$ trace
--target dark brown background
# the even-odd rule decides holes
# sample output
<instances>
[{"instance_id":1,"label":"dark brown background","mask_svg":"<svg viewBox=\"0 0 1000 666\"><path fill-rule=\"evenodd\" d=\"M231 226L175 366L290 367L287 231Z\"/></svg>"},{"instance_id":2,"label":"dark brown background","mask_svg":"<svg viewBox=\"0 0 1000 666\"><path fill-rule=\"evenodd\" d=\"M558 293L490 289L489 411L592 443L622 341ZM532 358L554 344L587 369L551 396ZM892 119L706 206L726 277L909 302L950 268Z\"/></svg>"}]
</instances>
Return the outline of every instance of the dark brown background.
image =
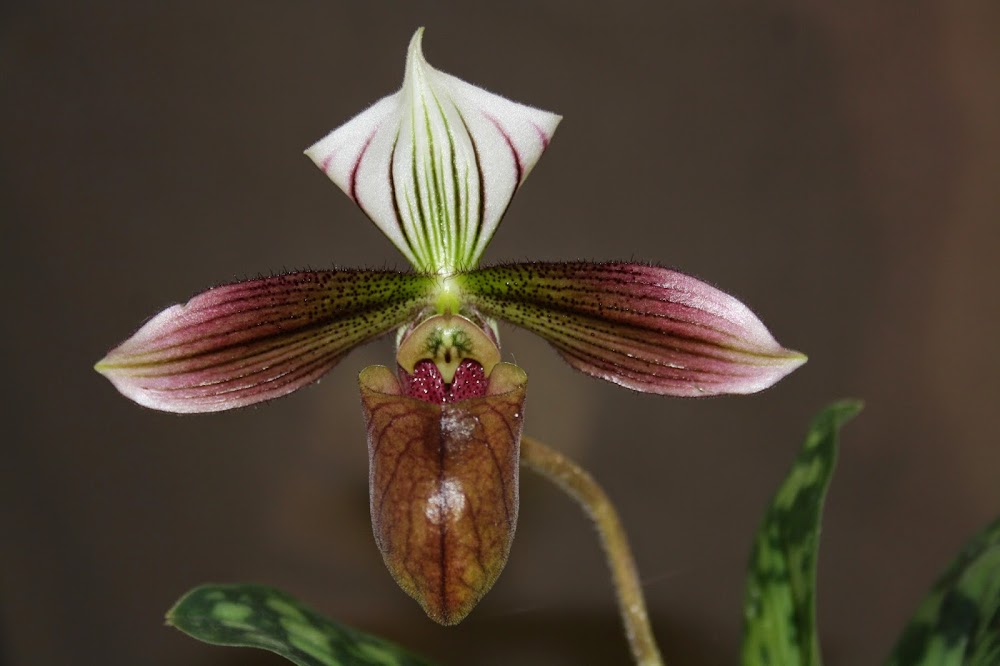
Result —
<instances>
[{"instance_id":1,"label":"dark brown background","mask_svg":"<svg viewBox=\"0 0 1000 666\"><path fill-rule=\"evenodd\" d=\"M557 0L535 3L391 5L382 3L175 2L144 10L131 3L5 4L0 35L0 210L3 225L5 430L0 476L2 654L8 664L279 664L273 656L203 646L161 626L162 613L185 589L204 581L257 581L287 588L332 616L397 639L447 664L615 664L627 661L606 569L589 526L576 507L545 483L525 474L519 531L506 572L478 610L459 628L437 628L394 586L374 547L368 519L366 455L355 378L362 366L391 359L388 342L356 351L319 385L260 409L185 418L146 411L121 398L90 366L152 313L214 283L285 267L402 264L394 250L300 152L311 142L400 84L406 43L415 27L426 24L425 51L432 64L501 93L566 115L555 140L513 205L486 259L641 258L673 265L715 282L746 300L784 343L810 353L810 363L773 389L753 397L687 401L638 395L574 374L539 340L508 330L504 352L531 373L527 431L576 456L603 480L630 528L657 632L675 664L731 664L737 652L744 562L754 528L816 409L833 398L863 396L868 409L848 428L826 515L819 579L821 631L829 666L874 663L884 656L911 610L963 540L1000 511L998 312L1000 178L1000 6L996 2L687 2L623 4L614 10Z\"/></svg>"}]
</instances>

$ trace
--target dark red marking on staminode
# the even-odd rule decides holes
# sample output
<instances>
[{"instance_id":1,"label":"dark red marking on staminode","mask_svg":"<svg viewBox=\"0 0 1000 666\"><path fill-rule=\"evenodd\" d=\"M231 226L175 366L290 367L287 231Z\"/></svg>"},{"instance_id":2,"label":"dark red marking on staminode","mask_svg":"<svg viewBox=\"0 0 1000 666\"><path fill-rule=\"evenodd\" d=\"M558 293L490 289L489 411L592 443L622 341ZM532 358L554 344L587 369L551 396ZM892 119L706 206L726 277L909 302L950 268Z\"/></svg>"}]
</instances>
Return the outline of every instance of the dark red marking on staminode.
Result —
<instances>
[{"instance_id":1,"label":"dark red marking on staminode","mask_svg":"<svg viewBox=\"0 0 1000 666\"><path fill-rule=\"evenodd\" d=\"M486 396L488 382L481 364L471 359L465 359L460 364L451 383L446 385L438 368L432 361L426 360L416 363L412 375L400 368L401 383L405 395L434 404L452 404L466 399Z\"/></svg>"},{"instance_id":2,"label":"dark red marking on staminode","mask_svg":"<svg viewBox=\"0 0 1000 666\"><path fill-rule=\"evenodd\" d=\"M465 399L484 396L487 392L488 382L483 367L477 362L467 358L458 367L446 397L447 402L454 403Z\"/></svg>"},{"instance_id":3,"label":"dark red marking on staminode","mask_svg":"<svg viewBox=\"0 0 1000 666\"><path fill-rule=\"evenodd\" d=\"M417 363L412 374L406 373L404 369L400 369L402 387L406 395L427 402L437 404L444 404L446 400L447 390L440 372L433 362L425 360Z\"/></svg>"}]
</instances>

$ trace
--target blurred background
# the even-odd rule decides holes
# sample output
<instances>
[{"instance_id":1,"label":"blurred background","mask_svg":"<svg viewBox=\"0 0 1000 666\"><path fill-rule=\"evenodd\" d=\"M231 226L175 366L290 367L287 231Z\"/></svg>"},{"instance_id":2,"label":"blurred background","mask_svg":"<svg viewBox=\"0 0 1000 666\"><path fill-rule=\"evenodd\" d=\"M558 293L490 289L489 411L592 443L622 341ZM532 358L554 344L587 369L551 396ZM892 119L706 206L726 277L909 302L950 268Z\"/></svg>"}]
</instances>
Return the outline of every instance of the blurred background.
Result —
<instances>
[{"instance_id":1,"label":"blurred background","mask_svg":"<svg viewBox=\"0 0 1000 666\"><path fill-rule=\"evenodd\" d=\"M828 666L878 663L925 592L965 539L1000 512L1000 448L997 435L1000 319L1000 5L995 2L671 2L604 5L551 0L528 3L169 2L6 3L0 11L0 198L6 424L0 464L0 657L4 664L277 665L273 655L204 646L162 626L162 614L182 592L203 581L251 581L283 587L333 617L396 640L446 664L624 664L628 659L605 563L592 529L575 504L527 471L522 476L520 524L508 566L493 590L462 626L438 628L391 581L372 540L367 501L367 455L355 381L361 367L392 360L388 340L355 351L318 385L261 408L186 418L144 410L124 399L90 366L149 316L214 284L285 268L404 265L396 251L300 151L401 83L406 44L416 26L426 25L425 52L432 65L489 89L566 116L551 146L511 206L485 260L639 258L680 268L722 286L752 306L783 344L809 353L811 362L769 391L750 397L682 401L634 394L576 374L537 338L504 329L504 353L530 372L526 430L579 460L603 482L627 523L663 652L674 664L732 664L737 659L744 567L754 530L817 409L834 398L860 396L868 407L847 429L826 512L819 569L818 616Z\"/></svg>"}]
</instances>

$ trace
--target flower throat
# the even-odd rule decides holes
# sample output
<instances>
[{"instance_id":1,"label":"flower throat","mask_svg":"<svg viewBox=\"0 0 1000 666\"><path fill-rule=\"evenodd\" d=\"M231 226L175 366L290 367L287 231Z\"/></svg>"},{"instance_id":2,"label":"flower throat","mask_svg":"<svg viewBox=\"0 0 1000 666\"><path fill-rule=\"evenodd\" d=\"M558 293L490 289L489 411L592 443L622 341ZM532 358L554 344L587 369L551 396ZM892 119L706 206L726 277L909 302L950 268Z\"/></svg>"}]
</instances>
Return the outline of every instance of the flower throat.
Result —
<instances>
[{"instance_id":1,"label":"flower throat","mask_svg":"<svg viewBox=\"0 0 1000 666\"><path fill-rule=\"evenodd\" d=\"M495 332L487 323L481 327L463 315L437 314L402 332L397 353L397 360L403 391L407 396L436 404L451 404L468 398L483 397L487 392L489 375L500 358Z\"/></svg>"}]
</instances>

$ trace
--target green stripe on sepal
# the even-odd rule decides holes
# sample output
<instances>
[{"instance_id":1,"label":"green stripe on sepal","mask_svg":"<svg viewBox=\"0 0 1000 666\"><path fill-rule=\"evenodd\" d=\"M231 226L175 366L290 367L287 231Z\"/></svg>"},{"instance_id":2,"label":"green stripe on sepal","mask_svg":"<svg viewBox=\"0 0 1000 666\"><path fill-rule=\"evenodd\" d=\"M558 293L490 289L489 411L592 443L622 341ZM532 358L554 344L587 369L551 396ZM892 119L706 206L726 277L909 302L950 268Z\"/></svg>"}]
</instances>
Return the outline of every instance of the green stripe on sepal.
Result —
<instances>
[{"instance_id":1,"label":"green stripe on sepal","mask_svg":"<svg viewBox=\"0 0 1000 666\"><path fill-rule=\"evenodd\" d=\"M309 157L350 196L420 272L444 275L474 268L500 222L514 194L549 143L560 120L558 115L529 107L488 92L431 67L422 55L422 28L415 33L409 47L402 91L381 100L307 150Z\"/></svg>"},{"instance_id":2,"label":"green stripe on sepal","mask_svg":"<svg viewBox=\"0 0 1000 666\"><path fill-rule=\"evenodd\" d=\"M741 663L745 666L820 666L821 660L815 621L815 574L820 523L823 503L836 460L839 428L859 412L863 405L858 401L847 400L831 404L813 420L802 448L788 475L772 500L756 535L750 560L744 599L744 622Z\"/></svg>"},{"instance_id":3,"label":"green stripe on sepal","mask_svg":"<svg viewBox=\"0 0 1000 666\"><path fill-rule=\"evenodd\" d=\"M194 638L210 644L258 648L274 652L301 666L433 666L432 662L413 655L388 641L327 619L288 594L266 586L242 584L218 585L209 584L198 587L185 594L166 615L167 623Z\"/></svg>"},{"instance_id":4,"label":"green stripe on sepal","mask_svg":"<svg viewBox=\"0 0 1000 666\"><path fill-rule=\"evenodd\" d=\"M1000 517L967 543L960 553L934 585L906 627L888 661L886 666L995 666L1000 663Z\"/></svg>"}]
</instances>

